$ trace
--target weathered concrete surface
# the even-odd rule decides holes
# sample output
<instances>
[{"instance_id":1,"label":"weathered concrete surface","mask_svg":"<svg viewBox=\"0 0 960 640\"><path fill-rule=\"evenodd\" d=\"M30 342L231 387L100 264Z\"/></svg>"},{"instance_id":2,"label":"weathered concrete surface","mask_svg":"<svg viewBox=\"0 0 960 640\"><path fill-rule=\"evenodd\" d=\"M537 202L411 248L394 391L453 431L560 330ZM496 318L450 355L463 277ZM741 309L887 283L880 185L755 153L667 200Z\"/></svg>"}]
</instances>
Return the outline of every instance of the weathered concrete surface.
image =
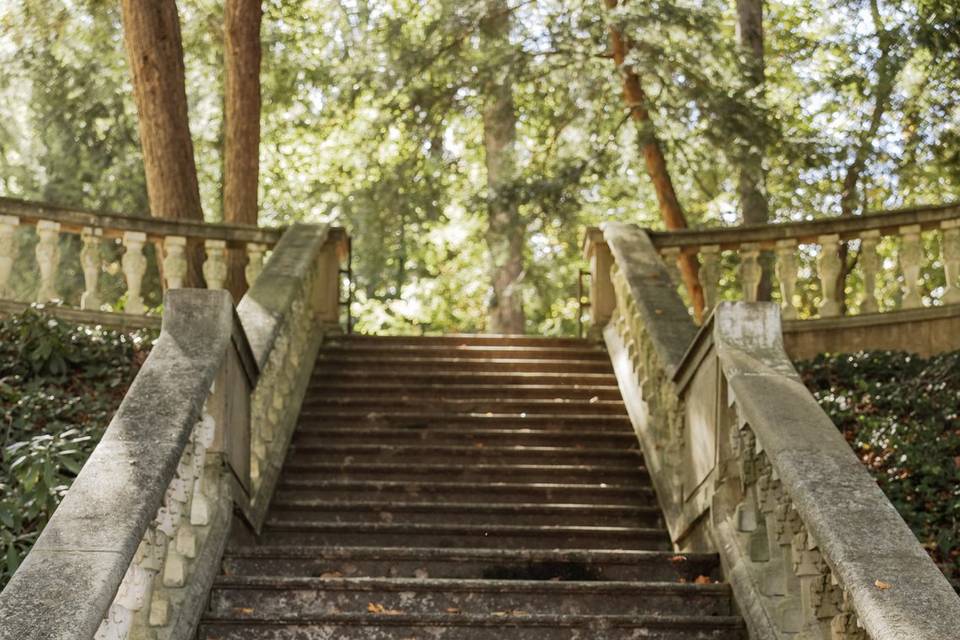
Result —
<instances>
[{"instance_id":1,"label":"weathered concrete surface","mask_svg":"<svg viewBox=\"0 0 960 640\"><path fill-rule=\"evenodd\" d=\"M672 376L696 334L697 330L673 283L665 266L645 231L635 225L622 223L607 223L602 226L604 236L616 263L628 282L638 312L654 346L666 367L668 376Z\"/></svg>"},{"instance_id":2,"label":"weathered concrete surface","mask_svg":"<svg viewBox=\"0 0 960 640\"><path fill-rule=\"evenodd\" d=\"M786 352L795 360L810 359L821 353L847 353L865 350L892 350L913 353L926 357L945 352L960 350L960 304L946 306L894 311L836 318L787 321L783 323L783 339Z\"/></svg>"},{"instance_id":3,"label":"weathered concrete surface","mask_svg":"<svg viewBox=\"0 0 960 640\"><path fill-rule=\"evenodd\" d=\"M739 415L749 423L811 535L852 599L858 616L872 640L954 640L960 627L960 600L843 438L798 377L781 345L778 308L772 303L721 303L715 311L713 336L726 378L735 396ZM877 588L876 580L893 585L886 589ZM747 333L746 327L762 328Z\"/></svg>"},{"instance_id":4,"label":"weathered concrete surface","mask_svg":"<svg viewBox=\"0 0 960 640\"><path fill-rule=\"evenodd\" d=\"M109 606L147 528L157 512L231 339L233 304L227 291L175 290L165 296L165 314L160 338L136 377L104 435L32 550L0 596L0 637L4 640L90 640Z\"/></svg>"}]
</instances>

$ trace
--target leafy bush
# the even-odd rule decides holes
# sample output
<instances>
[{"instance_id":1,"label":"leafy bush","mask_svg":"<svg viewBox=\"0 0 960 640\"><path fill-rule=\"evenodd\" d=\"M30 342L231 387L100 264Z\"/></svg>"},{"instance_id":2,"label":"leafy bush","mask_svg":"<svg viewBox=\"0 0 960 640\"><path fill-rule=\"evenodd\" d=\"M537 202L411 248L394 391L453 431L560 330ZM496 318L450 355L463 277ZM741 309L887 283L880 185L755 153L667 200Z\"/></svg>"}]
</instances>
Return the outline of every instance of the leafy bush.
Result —
<instances>
[{"instance_id":1,"label":"leafy bush","mask_svg":"<svg viewBox=\"0 0 960 640\"><path fill-rule=\"evenodd\" d=\"M4 585L24 557L98 441L153 342L154 336L149 331L123 332L74 325L54 318L40 305L20 314L0 319L0 472L0 586Z\"/></svg>"},{"instance_id":2,"label":"leafy bush","mask_svg":"<svg viewBox=\"0 0 960 640\"><path fill-rule=\"evenodd\" d=\"M960 351L925 359L901 352L861 352L853 354L823 355L796 365L805 383L837 426L932 557L957 588L960 583L960 419Z\"/></svg>"}]
</instances>

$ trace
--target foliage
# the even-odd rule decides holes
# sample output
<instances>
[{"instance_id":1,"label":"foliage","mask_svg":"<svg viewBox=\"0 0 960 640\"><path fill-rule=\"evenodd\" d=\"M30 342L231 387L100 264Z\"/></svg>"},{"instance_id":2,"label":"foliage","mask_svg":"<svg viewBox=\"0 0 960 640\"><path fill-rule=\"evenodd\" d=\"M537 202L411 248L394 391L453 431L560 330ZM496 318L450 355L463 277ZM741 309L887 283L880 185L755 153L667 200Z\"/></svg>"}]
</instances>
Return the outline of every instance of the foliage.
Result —
<instances>
[{"instance_id":1,"label":"foliage","mask_svg":"<svg viewBox=\"0 0 960 640\"><path fill-rule=\"evenodd\" d=\"M900 352L862 352L853 354L822 355L797 365L805 383L838 427L894 505L943 571L960 589L960 352L946 353L927 359Z\"/></svg>"},{"instance_id":2,"label":"foliage","mask_svg":"<svg viewBox=\"0 0 960 640\"><path fill-rule=\"evenodd\" d=\"M40 305L0 320L0 493L0 589L5 584L31 546L100 438L117 406L152 344L153 334L145 331L128 333L73 325L56 319Z\"/></svg>"}]
</instances>

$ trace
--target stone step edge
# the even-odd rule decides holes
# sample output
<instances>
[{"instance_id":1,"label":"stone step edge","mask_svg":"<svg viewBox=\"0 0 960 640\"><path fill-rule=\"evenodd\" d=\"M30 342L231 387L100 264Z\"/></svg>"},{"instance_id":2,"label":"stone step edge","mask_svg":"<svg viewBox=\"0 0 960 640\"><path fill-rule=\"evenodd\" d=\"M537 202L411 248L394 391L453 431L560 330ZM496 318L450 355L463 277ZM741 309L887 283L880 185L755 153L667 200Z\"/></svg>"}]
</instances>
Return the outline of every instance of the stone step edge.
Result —
<instances>
[{"instance_id":1,"label":"stone step edge","mask_svg":"<svg viewBox=\"0 0 960 640\"><path fill-rule=\"evenodd\" d=\"M497 579L340 577L331 578L290 576L241 576L216 576L213 588L227 588L241 590L301 590L411 592L421 591L436 591L444 593L471 593L514 592L551 594L566 593L608 594L630 592L657 593L688 595L699 594L721 597L730 595L730 586L725 583L713 583L699 584L688 582L622 581L507 580Z\"/></svg>"},{"instance_id":2,"label":"stone step edge","mask_svg":"<svg viewBox=\"0 0 960 640\"><path fill-rule=\"evenodd\" d=\"M293 618L282 618L274 616L260 619L250 617L236 618L225 616L219 617L208 614L203 617L202 624L250 626L308 626L312 624L355 626L370 626L374 622L379 626L454 627L500 627L609 628L678 628L701 627L743 629L745 624L739 616L692 616L660 615L601 616L556 614L517 615L513 612L493 612L489 614L335 614L315 615Z\"/></svg>"},{"instance_id":3,"label":"stone step edge","mask_svg":"<svg viewBox=\"0 0 960 640\"><path fill-rule=\"evenodd\" d=\"M367 488L415 488L419 490L426 488L438 490L472 489L479 491L495 489L500 490L512 490L603 491L614 492L618 491L631 492L652 493L653 489L648 485L639 487L628 485L601 483L542 483L538 482L522 483L510 483L504 482L488 483L466 482L428 482L395 480L328 480L294 479L287 477L281 477L281 484L322 489Z\"/></svg>"},{"instance_id":4,"label":"stone step edge","mask_svg":"<svg viewBox=\"0 0 960 640\"><path fill-rule=\"evenodd\" d=\"M531 536L561 534L586 534L615 537L628 535L645 538L654 537L661 538L668 534L664 528L642 527L568 525L514 525L492 524L377 523L355 522L308 522L271 517L266 520L264 535L269 535L269 530L329 532L340 532L361 531L365 533L401 533L450 534L455 533L485 535L515 535L524 537Z\"/></svg>"},{"instance_id":5,"label":"stone step edge","mask_svg":"<svg viewBox=\"0 0 960 640\"><path fill-rule=\"evenodd\" d=\"M527 514L555 514L596 513L599 517L611 515L657 515L661 513L658 507L644 506L577 503L500 503L478 502L449 502L445 503L429 502L328 500L320 498L279 496L271 504L271 508L287 511L295 510L340 511L346 512L379 511L387 511L395 513L414 512L474 513L515 513L520 516Z\"/></svg>"},{"instance_id":6,"label":"stone step edge","mask_svg":"<svg viewBox=\"0 0 960 640\"><path fill-rule=\"evenodd\" d=\"M339 462L300 462L289 459L283 469L286 474L293 472L313 473L335 471L350 472L397 471L423 473L449 471L479 473L483 472L498 473L508 473L513 472L554 474L571 473L587 473L630 474L647 475L649 470L642 464L596 465L583 465L493 464L470 464L414 463L354 462L343 463Z\"/></svg>"}]
</instances>

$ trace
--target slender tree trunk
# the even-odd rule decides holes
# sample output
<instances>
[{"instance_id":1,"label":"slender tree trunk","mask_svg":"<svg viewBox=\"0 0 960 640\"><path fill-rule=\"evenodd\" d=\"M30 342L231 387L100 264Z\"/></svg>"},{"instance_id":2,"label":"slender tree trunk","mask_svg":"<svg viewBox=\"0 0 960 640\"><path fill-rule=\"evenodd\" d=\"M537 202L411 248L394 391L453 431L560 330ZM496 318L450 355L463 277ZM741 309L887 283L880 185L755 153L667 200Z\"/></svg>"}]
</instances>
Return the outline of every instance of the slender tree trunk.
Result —
<instances>
[{"instance_id":1,"label":"slender tree trunk","mask_svg":"<svg viewBox=\"0 0 960 640\"><path fill-rule=\"evenodd\" d=\"M258 221L258 190L261 94L260 83L261 49L260 30L263 14L261 0L226 0L224 11L225 45L225 134L223 197L225 222L256 225ZM228 254L228 268L227 287L238 302L247 289L244 271L247 260L244 249L229 249Z\"/></svg>"},{"instance_id":2,"label":"slender tree trunk","mask_svg":"<svg viewBox=\"0 0 960 640\"><path fill-rule=\"evenodd\" d=\"M840 197L841 217L849 217L857 215L857 210L861 208L860 179L872 152L874 142L889 104L895 85L896 79L904 64L904 60L895 56L893 48L896 42L897 34L889 32L885 28L877 0L870 1L873 24L878 40L879 55L875 68L877 80L873 90L873 105L867 125L858 138L853 157L847 166L842 185ZM836 293L841 315L845 315L847 311L845 290L847 278L856 264L857 256L849 260L849 247L847 242L841 242L838 251L841 269L837 277Z\"/></svg>"},{"instance_id":3,"label":"slender tree trunk","mask_svg":"<svg viewBox=\"0 0 960 640\"><path fill-rule=\"evenodd\" d=\"M124 40L132 76L135 100L138 108L140 136L151 215L164 218L203 221L203 217L192 141L189 129L182 44L177 9L175 0L121 0ZM202 247L192 245L188 250L188 269L184 286L193 287L202 286Z\"/></svg>"},{"instance_id":4,"label":"slender tree trunk","mask_svg":"<svg viewBox=\"0 0 960 640\"><path fill-rule=\"evenodd\" d=\"M483 85L484 104L483 111L484 145L487 175L489 224L486 238L488 247L493 291L489 309L489 330L494 333L524 333L525 323L520 284L524 269L523 256L525 233L513 187L516 176L516 157L515 153L516 119L511 76L513 70L507 62L510 57L510 13L506 0L487 0L487 15L483 22L481 30L488 59L500 62L491 66L490 75Z\"/></svg>"},{"instance_id":5,"label":"slender tree trunk","mask_svg":"<svg viewBox=\"0 0 960 640\"><path fill-rule=\"evenodd\" d=\"M662 219L668 231L688 228L687 221L676 194L663 152L647 107L648 102L637 74L624 63L629 49L629 42L618 29L611 26L610 30L613 58L621 74L624 98L637 128L639 145L645 162L646 170L654 186ZM704 304L703 292L699 280L699 260L695 254L683 254L679 262L682 278L692 302L696 319L702 319ZM604 0L608 9L616 8L619 0Z\"/></svg>"},{"instance_id":6,"label":"slender tree trunk","mask_svg":"<svg viewBox=\"0 0 960 640\"><path fill-rule=\"evenodd\" d=\"M769 206L766 193L766 172L763 166L763 141L749 135L742 153L738 189L743 223L747 225L767 224L769 220ZM763 0L737 0L738 36L744 62L744 75L748 85L762 92L765 80L763 13ZM762 276L758 288L758 300L770 300L772 289L773 255L765 250L761 255Z\"/></svg>"}]
</instances>

